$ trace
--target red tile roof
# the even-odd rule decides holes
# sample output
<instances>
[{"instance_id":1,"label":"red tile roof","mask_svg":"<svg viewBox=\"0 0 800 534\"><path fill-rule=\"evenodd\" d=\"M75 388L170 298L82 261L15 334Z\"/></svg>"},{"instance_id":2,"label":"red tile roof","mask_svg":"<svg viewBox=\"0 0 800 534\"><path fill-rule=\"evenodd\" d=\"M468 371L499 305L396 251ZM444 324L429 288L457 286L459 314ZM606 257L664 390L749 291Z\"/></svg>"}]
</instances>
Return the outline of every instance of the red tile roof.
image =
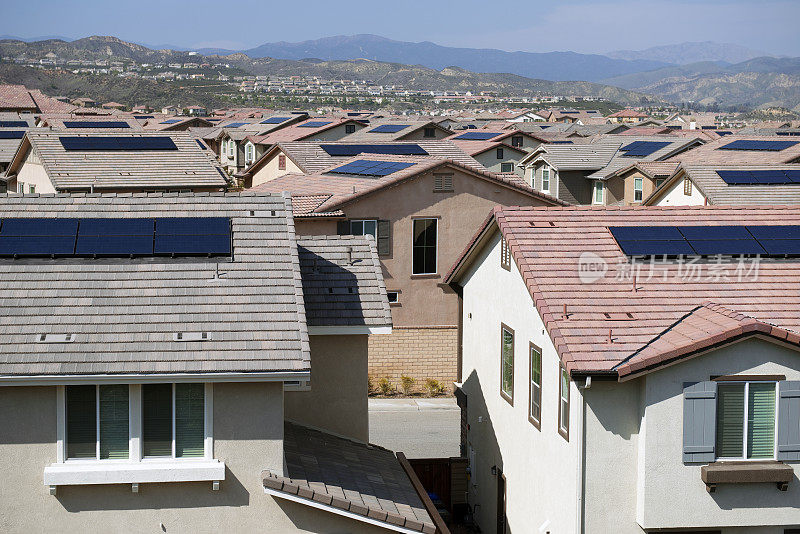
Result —
<instances>
[{"instance_id":1,"label":"red tile roof","mask_svg":"<svg viewBox=\"0 0 800 534\"><path fill-rule=\"evenodd\" d=\"M33 99L24 85L0 85L0 112L5 108L10 110L27 109L35 111L37 106Z\"/></svg>"}]
</instances>

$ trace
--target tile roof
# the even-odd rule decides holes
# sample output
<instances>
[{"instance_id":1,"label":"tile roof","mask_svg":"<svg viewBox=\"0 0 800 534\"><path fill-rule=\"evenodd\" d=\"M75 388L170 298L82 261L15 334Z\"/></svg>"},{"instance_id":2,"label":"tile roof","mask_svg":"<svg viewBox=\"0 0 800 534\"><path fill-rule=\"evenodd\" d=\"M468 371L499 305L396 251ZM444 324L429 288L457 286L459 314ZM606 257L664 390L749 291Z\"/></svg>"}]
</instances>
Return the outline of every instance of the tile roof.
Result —
<instances>
[{"instance_id":1,"label":"tile roof","mask_svg":"<svg viewBox=\"0 0 800 534\"><path fill-rule=\"evenodd\" d=\"M288 198L277 195L235 194L99 194L2 196L0 217L231 217L234 254L230 258L190 259L9 259L2 260L3 282L0 291L0 308L6 320L0 325L0 375L40 375L308 371L310 359L295 231ZM72 343L44 343L35 341L41 333L75 334ZM175 332L210 332L208 341L173 341Z\"/></svg>"},{"instance_id":2,"label":"tile roof","mask_svg":"<svg viewBox=\"0 0 800 534\"><path fill-rule=\"evenodd\" d=\"M800 143L780 151L725 150L720 148L736 140L785 141L800 140L799 138L770 136L742 135L726 135L719 139L672 157L670 160L690 164L721 165L730 164L782 164L800 161Z\"/></svg>"},{"instance_id":3,"label":"tile roof","mask_svg":"<svg viewBox=\"0 0 800 534\"><path fill-rule=\"evenodd\" d=\"M298 237L298 249L307 322L309 326L357 326L378 327L391 326L392 320L375 242L371 237L338 236L308 236Z\"/></svg>"},{"instance_id":4,"label":"tile roof","mask_svg":"<svg viewBox=\"0 0 800 534\"><path fill-rule=\"evenodd\" d=\"M392 120L371 120L368 126L344 137L343 140L350 143L370 143L374 142L399 140L425 127L433 127L439 129L444 129L435 122L428 120L420 120L414 117L410 117L406 119ZM384 133L370 131L382 126L388 125L407 125L406 127L396 132L388 132Z\"/></svg>"},{"instance_id":5,"label":"tile roof","mask_svg":"<svg viewBox=\"0 0 800 534\"><path fill-rule=\"evenodd\" d=\"M583 170L599 170L605 168L616 154L623 143L608 141L585 144L548 144L542 145L532 152L523 163L531 162L540 157L550 165L560 171Z\"/></svg>"},{"instance_id":6,"label":"tile roof","mask_svg":"<svg viewBox=\"0 0 800 534\"><path fill-rule=\"evenodd\" d=\"M36 104L27 89L24 85L14 85L6 84L0 86L0 110L12 110L25 109L34 111L38 111Z\"/></svg>"},{"instance_id":7,"label":"tile roof","mask_svg":"<svg viewBox=\"0 0 800 534\"><path fill-rule=\"evenodd\" d=\"M433 534L437 531L434 524L406 473L393 453L378 446L359 443L286 421L284 425L284 440L285 476L280 476L267 471L262 472L262 480L265 488L329 507L333 511L338 509L416 531Z\"/></svg>"},{"instance_id":8,"label":"tile roof","mask_svg":"<svg viewBox=\"0 0 800 534\"><path fill-rule=\"evenodd\" d=\"M88 132L91 137L170 137L179 150L157 151L66 151L58 139L63 137L74 138L88 135L84 133L65 131L44 131L36 129L28 132L14 160L8 170L8 175L17 174L24 154L30 146L39 157L56 190L90 189L93 185L97 188L164 188L225 187L227 183L218 164L206 150L201 149L190 135L180 132L146 132L126 133L118 130L111 133L95 130Z\"/></svg>"},{"instance_id":9,"label":"tile roof","mask_svg":"<svg viewBox=\"0 0 800 534\"><path fill-rule=\"evenodd\" d=\"M705 268L699 275L679 261L656 262L652 276L646 262L634 281L635 266L621 251L609 230L610 226L726 225L800 225L800 207L776 206L718 207L663 207L597 208L582 206L566 208L495 208L486 223L448 275L447 282L457 281L475 250L469 250L495 223L506 238L533 301L565 366L572 372L616 372L619 365L649 345L666 330L704 303L710 301L757 320L787 330L800 344L800 302L795 296L800 293L800 259L763 259L755 264L744 262L745 272L737 271L737 262L713 268L714 258L702 262ZM587 256L608 268L598 280L583 283L578 268Z\"/></svg>"},{"instance_id":10,"label":"tile roof","mask_svg":"<svg viewBox=\"0 0 800 534\"><path fill-rule=\"evenodd\" d=\"M76 128L69 128L63 123L76 122L95 122L99 123L106 122L125 122L129 127L118 128L114 130L120 131L143 130L141 122L132 117L118 116L103 116L89 117L72 114L44 114L39 117L41 127L50 127L61 130L76 131ZM94 131L99 130L108 131L111 129L99 127L101 128L82 128L83 131Z\"/></svg>"},{"instance_id":11,"label":"tile roof","mask_svg":"<svg viewBox=\"0 0 800 534\"><path fill-rule=\"evenodd\" d=\"M7 164L11 162L20 145L22 142L22 138L16 139L8 139L0 137L0 163L4 163ZM17 132L21 131L24 132L30 129L30 127L0 127L0 132Z\"/></svg>"},{"instance_id":12,"label":"tile roof","mask_svg":"<svg viewBox=\"0 0 800 534\"><path fill-rule=\"evenodd\" d=\"M502 148L514 152L518 153L520 157L527 155L527 151L521 148L513 147L506 143L501 141L469 141L453 141L458 147L470 156L474 157L487 151L498 148Z\"/></svg>"},{"instance_id":13,"label":"tile roof","mask_svg":"<svg viewBox=\"0 0 800 534\"><path fill-rule=\"evenodd\" d=\"M278 128L273 128L267 135L254 135L250 132L250 138L254 143L264 145L272 145L281 142L299 141L305 139L313 138L314 136L343 124L354 122L353 118L341 118L337 119L323 120L317 118L313 118L289 126ZM331 122L322 126L314 127L305 127L301 125L313 122ZM270 125L263 125L268 127L263 130L268 130Z\"/></svg>"}]
</instances>

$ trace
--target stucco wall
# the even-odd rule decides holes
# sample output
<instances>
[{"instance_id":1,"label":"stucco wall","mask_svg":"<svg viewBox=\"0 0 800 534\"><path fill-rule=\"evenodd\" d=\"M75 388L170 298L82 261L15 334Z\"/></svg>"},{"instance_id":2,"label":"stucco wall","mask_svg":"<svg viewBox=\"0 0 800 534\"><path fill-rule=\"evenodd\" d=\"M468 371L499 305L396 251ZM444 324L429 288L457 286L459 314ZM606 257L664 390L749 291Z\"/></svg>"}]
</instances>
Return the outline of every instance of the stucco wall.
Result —
<instances>
[{"instance_id":1,"label":"stucco wall","mask_svg":"<svg viewBox=\"0 0 800 534\"><path fill-rule=\"evenodd\" d=\"M346 130L346 124L342 124L335 127L316 133L310 138L303 140L306 141L335 141L342 140L347 135ZM361 124L350 123L355 125L357 131L364 128Z\"/></svg>"},{"instance_id":2,"label":"stucco wall","mask_svg":"<svg viewBox=\"0 0 800 534\"><path fill-rule=\"evenodd\" d=\"M367 393L367 335L349 335L317 336L309 336L311 352L311 391L285 392L285 418L306 425L365 442L369 440Z\"/></svg>"},{"instance_id":3,"label":"stucco wall","mask_svg":"<svg viewBox=\"0 0 800 534\"><path fill-rule=\"evenodd\" d=\"M489 170L496 173L502 172L502 163L510 163L514 173L521 177L524 177L524 169L518 166L519 162L526 156L526 153L513 150L504 146L504 158L497 160L496 153L496 148L474 156L476 160Z\"/></svg>"},{"instance_id":4,"label":"stucco wall","mask_svg":"<svg viewBox=\"0 0 800 534\"><path fill-rule=\"evenodd\" d=\"M252 182L249 187L256 186L289 173L302 173L301 169L287 156L286 159L286 170L279 170L279 156L284 154L280 150L271 156L270 160L263 164L259 170L252 176Z\"/></svg>"},{"instance_id":5,"label":"stucco wall","mask_svg":"<svg viewBox=\"0 0 800 534\"><path fill-rule=\"evenodd\" d=\"M513 533L534 532L575 533L577 510L577 453L580 392L571 381L570 441L558 434L558 395L559 359L520 275L513 262L510 272L500 267L499 234L492 241L490 250L484 254L464 279L463 332L463 391L467 394L468 453L473 462L469 498L476 511L476 518L483 532L494 533L496 525L496 478L491 473L491 467L497 465L506 476L508 528ZM528 420L529 386L529 345L530 341L542 348L542 397L541 430L537 430ZM515 330L514 387L513 406L500 396L500 322ZM537 530L546 523L544 530Z\"/></svg>"},{"instance_id":6,"label":"stucco wall","mask_svg":"<svg viewBox=\"0 0 800 534\"><path fill-rule=\"evenodd\" d=\"M49 178L46 170L37 155L31 150L29 150L19 170L17 177L9 181L9 186L8 190L11 192L18 192L18 182L24 183L24 194L29 194L29 185L35 185L35 193L39 194L50 193L55 193L56 190Z\"/></svg>"},{"instance_id":7,"label":"stucco wall","mask_svg":"<svg viewBox=\"0 0 800 534\"><path fill-rule=\"evenodd\" d=\"M658 206L669 205L679 206L688 205L693 206L705 204L705 197L693 183L691 194L688 196L684 194L684 178L679 178L675 183L659 194L659 197L650 205L660 205Z\"/></svg>"},{"instance_id":8,"label":"stucco wall","mask_svg":"<svg viewBox=\"0 0 800 534\"><path fill-rule=\"evenodd\" d=\"M582 171L562 171L558 173L558 190L559 198L572 204L591 204L592 200L593 182L585 177L587 175Z\"/></svg>"},{"instance_id":9,"label":"stucco wall","mask_svg":"<svg viewBox=\"0 0 800 534\"><path fill-rule=\"evenodd\" d=\"M56 459L56 387L0 387L0 531L12 533L47 532L308 532L342 533L347 532L376 532L374 528L300 505L276 500L264 493L259 478L262 468L282 472L282 438L283 434L282 383L230 383L214 385L214 456L226 462L226 478L219 491L212 491L210 482L196 483L142 484L138 493L132 493L130 485L61 486L54 497L43 484L43 469Z\"/></svg>"}]
</instances>

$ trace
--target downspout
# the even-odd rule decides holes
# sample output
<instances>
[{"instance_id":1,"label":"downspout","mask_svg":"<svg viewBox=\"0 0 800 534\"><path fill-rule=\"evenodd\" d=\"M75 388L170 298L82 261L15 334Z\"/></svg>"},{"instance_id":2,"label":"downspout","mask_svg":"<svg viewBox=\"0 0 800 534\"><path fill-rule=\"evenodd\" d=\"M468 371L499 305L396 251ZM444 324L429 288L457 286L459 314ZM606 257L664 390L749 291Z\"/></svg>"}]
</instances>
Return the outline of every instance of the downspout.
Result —
<instances>
[{"instance_id":1,"label":"downspout","mask_svg":"<svg viewBox=\"0 0 800 534\"><path fill-rule=\"evenodd\" d=\"M584 505L585 489L584 484L585 476L584 472L585 468L585 439L586 417L586 408L585 391L591 388L591 376L587 376L583 386L578 386L579 391L581 391L579 413L580 420L576 426L579 430L579 434L577 437L577 461L576 496L576 517L575 534L583 534L585 529L584 512Z\"/></svg>"}]
</instances>

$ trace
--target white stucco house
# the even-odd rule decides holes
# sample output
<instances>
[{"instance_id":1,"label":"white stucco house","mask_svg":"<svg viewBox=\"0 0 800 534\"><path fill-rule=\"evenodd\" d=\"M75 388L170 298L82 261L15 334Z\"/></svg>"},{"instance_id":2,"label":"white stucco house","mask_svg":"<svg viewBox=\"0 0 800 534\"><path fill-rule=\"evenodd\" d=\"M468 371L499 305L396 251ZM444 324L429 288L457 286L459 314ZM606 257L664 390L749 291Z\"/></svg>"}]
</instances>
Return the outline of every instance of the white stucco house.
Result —
<instances>
[{"instance_id":1,"label":"white stucco house","mask_svg":"<svg viewBox=\"0 0 800 534\"><path fill-rule=\"evenodd\" d=\"M462 448L470 463L469 501L481 532L584 533L696 532L793 534L800 524L800 304L800 265L794 248L800 241L800 209L785 207L736 209L703 206L670 208L495 208L445 279L461 297L461 355L457 397L462 410Z\"/></svg>"}]
</instances>

